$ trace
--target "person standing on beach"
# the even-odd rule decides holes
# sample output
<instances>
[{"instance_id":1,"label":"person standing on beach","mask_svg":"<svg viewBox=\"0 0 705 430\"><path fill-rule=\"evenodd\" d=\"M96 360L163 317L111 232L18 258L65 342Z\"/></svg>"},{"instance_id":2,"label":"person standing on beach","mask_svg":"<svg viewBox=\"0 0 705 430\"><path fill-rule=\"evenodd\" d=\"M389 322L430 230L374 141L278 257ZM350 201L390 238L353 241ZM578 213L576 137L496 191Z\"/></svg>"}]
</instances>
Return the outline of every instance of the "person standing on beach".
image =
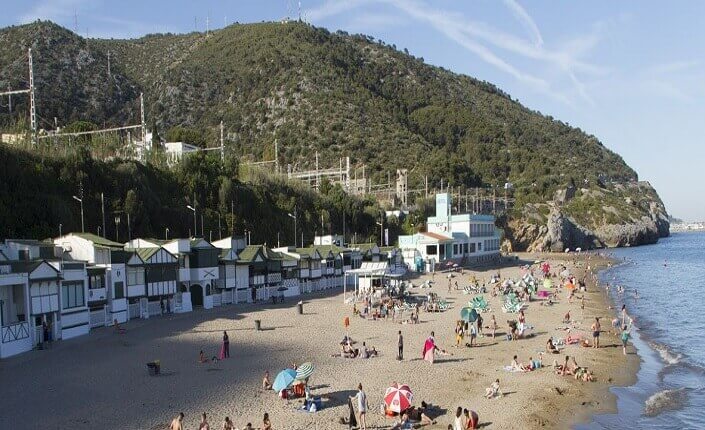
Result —
<instances>
[{"instance_id":1,"label":"person standing on beach","mask_svg":"<svg viewBox=\"0 0 705 430\"><path fill-rule=\"evenodd\" d=\"M483 336L483 320L482 316L478 313L477 322L477 330L479 335L482 336Z\"/></svg>"},{"instance_id":2,"label":"person standing on beach","mask_svg":"<svg viewBox=\"0 0 705 430\"><path fill-rule=\"evenodd\" d=\"M492 338L495 339L496 334L496 330L498 327L496 319L494 314L492 314L491 318L490 327L492 331Z\"/></svg>"},{"instance_id":3,"label":"person standing on beach","mask_svg":"<svg viewBox=\"0 0 705 430\"><path fill-rule=\"evenodd\" d=\"M178 416L173 419L170 425L170 430L183 430L183 425L184 413L180 412Z\"/></svg>"},{"instance_id":4,"label":"person standing on beach","mask_svg":"<svg viewBox=\"0 0 705 430\"><path fill-rule=\"evenodd\" d=\"M622 326L626 325L626 321L627 315L626 306L624 303L621 308L622 322Z\"/></svg>"},{"instance_id":5,"label":"person standing on beach","mask_svg":"<svg viewBox=\"0 0 705 430\"><path fill-rule=\"evenodd\" d=\"M222 430L235 430L235 427L233 423L230 419L229 417L225 417L224 424L223 422Z\"/></svg>"},{"instance_id":6,"label":"person standing on beach","mask_svg":"<svg viewBox=\"0 0 705 430\"><path fill-rule=\"evenodd\" d=\"M399 330L398 333L398 353L397 360L399 360L399 361L403 360L403 344L404 346L403 340L403 336L401 330Z\"/></svg>"},{"instance_id":7,"label":"person standing on beach","mask_svg":"<svg viewBox=\"0 0 705 430\"><path fill-rule=\"evenodd\" d=\"M264 430L272 430L272 426L268 413L265 412L263 418L263 425L261 429Z\"/></svg>"},{"instance_id":8,"label":"person standing on beach","mask_svg":"<svg viewBox=\"0 0 705 430\"><path fill-rule=\"evenodd\" d=\"M198 430L210 430L209 423L208 423L206 414L205 411L202 415L201 424L200 422Z\"/></svg>"},{"instance_id":9,"label":"person standing on beach","mask_svg":"<svg viewBox=\"0 0 705 430\"><path fill-rule=\"evenodd\" d=\"M599 339L601 328L599 317L595 317L595 321L592 325L591 328L593 332L593 348L599 348Z\"/></svg>"},{"instance_id":10,"label":"person standing on beach","mask_svg":"<svg viewBox=\"0 0 705 430\"><path fill-rule=\"evenodd\" d=\"M627 344L630 337L630 334L627 326L625 325L624 324L621 335L621 339L623 347L623 354L625 355L627 354L626 349Z\"/></svg>"},{"instance_id":11,"label":"person standing on beach","mask_svg":"<svg viewBox=\"0 0 705 430\"><path fill-rule=\"evenodd\" d=\"M229 348L229 337L226 331L224 331L223 334L223 351L222 358L228 358L230 357Z\"/></svg>"},{"instance_id":12,"label":"person standing on beach","mask_svg":"<svg viewBox=\"0 0 705 430\"><path fill-rule=\"evenodd\" d=\"M357 399L358 406L358 410L360 417L359 423L360 425L360 430L366 430L366 420L365 416L367 407L368 406L367 399L366 395L364 391L361 383L359 383L357 389L358 387L358 393L354 396L350 397L351 400Z\"/></svg>"}]
</instances>

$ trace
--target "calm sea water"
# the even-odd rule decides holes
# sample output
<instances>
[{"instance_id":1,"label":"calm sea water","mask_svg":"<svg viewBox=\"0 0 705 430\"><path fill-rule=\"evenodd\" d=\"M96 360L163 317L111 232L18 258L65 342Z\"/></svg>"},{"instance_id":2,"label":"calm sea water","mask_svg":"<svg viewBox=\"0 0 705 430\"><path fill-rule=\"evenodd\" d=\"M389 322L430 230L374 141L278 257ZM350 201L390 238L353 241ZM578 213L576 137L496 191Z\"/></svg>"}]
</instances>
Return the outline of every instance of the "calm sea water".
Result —
<instances>
[{"instance_id":1,"label":"calm sea water","mask_svg":"<svg viewBox=\"0 0 705 430\"><path fill-rule=\"evenodd\" d=\"M612 251L612 255L623 262L601 274L601 282L611 284L610 292L619 307L626 303L628 314L634 318L633 341L642 360L637 383L630 387L612 389L618 397L618 414L596 415L591 423L577 428L582 429L705 429L705 233L676 233L654 245ZM626 293L618 294L615 285L625 286Z\"/></svg>"}]
</instances>

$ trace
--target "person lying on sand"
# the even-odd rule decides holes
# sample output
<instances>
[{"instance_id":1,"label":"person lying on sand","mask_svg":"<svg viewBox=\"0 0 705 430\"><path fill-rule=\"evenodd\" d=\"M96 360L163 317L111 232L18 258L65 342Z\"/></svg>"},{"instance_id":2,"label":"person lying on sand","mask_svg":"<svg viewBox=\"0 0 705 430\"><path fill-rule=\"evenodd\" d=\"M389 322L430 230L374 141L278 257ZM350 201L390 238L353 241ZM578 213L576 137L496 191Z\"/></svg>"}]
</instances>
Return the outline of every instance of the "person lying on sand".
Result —
<instances>
[{"instance_id":1,"label":"person lying on sand","mask_svg":"<svg viewBox=\"0 0 705 430\"><path fill-rule=\"evenodd\" d=\"M201 363L207 363L211 361L213 362L217 362L218 360L219 359L215 356L214 356L210 359L207 358L203 350L200 350L199 355L199 360L197 360Z\"/></svg>"},{"instance_id":2,"label":"person lying on sand","mask_svg":"<svg viewBox=\"0 0 705 430\"><path fill-rule=\"evenodd\" d=\"M488 399L491 399L495 397L500 397L504 396L500 388L500 384L499 379L496 379L491 385L490 387L486 388L486 391L484 397Z\"/></svg>"},{"instance_id":3,"label":"person lying on sand","mask_svg":"<svg viewBox=\"0 0 705 430\"><path fill-rule=\"evenodd\" d=\"M417 408L412 406L402 413L407 416L409 420L413 421L418 422L422 425L428 425L436 423L428 416L425 412L422 408Z\"/></svg>"}]
</instances>

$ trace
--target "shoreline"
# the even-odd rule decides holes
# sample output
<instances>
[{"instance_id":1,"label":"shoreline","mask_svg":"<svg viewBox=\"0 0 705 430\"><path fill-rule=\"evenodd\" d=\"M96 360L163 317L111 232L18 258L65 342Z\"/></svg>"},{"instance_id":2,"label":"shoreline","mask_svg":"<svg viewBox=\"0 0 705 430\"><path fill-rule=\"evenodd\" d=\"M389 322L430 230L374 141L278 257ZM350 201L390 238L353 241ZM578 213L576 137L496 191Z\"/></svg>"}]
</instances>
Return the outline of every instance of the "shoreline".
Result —
<instances>
[{"instance_id":1,"label":"shoreline","mask_svg":"<svg viewBox=\"0 0 705 430\"><path fill-rule=\"evenodd\" d=\"M593 421L593 416L603 414L618 414L617 395L612 392L612 388L620 387L628 387L637 383L637 376L641 366L642 359L636 346L630 341L630 345L636 356L629 360L625 367L619 368L611 364L608 368L611 373L618 371L611 383L604 384L604 376L593 388L595 397L606 399L591 410L576 407L577 413L564 423L571 428L581 424L588 424ZM603 321L608 321L618 316L618 311L613 297L604 291L604 286L599 281L601 274L619 265L627 263L607 256L597 255L590 253L591 257L598 257L598 262L593 267L594 280L589 281L588 286L596 292L596 300L602 307L607 317ZM619 348L614 348L620 355Z\"/></svg>"}]
</instances>

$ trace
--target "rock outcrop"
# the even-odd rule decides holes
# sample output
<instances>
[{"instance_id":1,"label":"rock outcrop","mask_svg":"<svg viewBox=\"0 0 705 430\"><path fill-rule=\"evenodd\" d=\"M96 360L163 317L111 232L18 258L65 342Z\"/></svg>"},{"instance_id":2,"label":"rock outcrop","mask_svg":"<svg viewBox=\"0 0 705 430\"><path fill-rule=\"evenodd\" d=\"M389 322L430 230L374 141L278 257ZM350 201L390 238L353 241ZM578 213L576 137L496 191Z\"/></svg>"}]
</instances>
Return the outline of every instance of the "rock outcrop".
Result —
<instances>
[{"instance_id":1,"label":"rock outcrop","mask_svg":"<svg viewBox=\"0 0 705 430\"><path fill-rule=\"evenodd\" d=\"M668 237L670 226L669 219L663 204L653 188L646 182L619 184L608 191L592 192L584 190L573 207L568 207L555 201L544 204L543 211L549 215L540 217L536 205L526 207L521 218L516 218L509 221L505 228L506 234L503 249L509 251L542 251L561 252L567 248L572 249L579 248L586 249L633 246L656 243L660 237ZM577 216L569 216L569 211ZM578 221L575 217L580 217L582 221ZM561 202L568 201L564 197Z\"/></svg>"}]
</instances>

